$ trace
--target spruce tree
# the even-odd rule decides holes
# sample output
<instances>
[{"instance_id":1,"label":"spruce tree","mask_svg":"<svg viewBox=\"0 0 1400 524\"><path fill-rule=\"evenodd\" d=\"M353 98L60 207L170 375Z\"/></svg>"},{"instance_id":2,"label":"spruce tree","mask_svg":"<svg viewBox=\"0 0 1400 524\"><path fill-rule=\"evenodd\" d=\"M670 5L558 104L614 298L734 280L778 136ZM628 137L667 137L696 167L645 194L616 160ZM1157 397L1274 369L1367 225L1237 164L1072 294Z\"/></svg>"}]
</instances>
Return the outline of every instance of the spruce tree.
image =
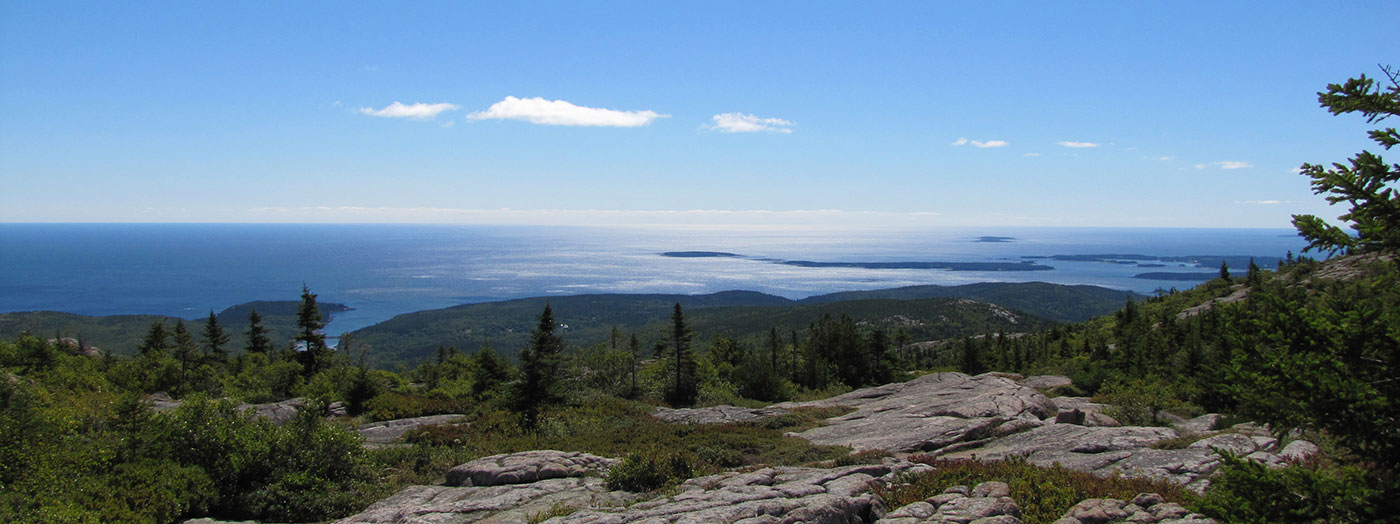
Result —
<instances>
[{"instance_id":1,"label":"spruce tree","mask_svg":"<svg viewBox=\"0 0 1400 524\"><path fill-rule=\"evenodd\" d=\"M187 384L189 368L195 359L197 350L196 343L193 336L186 328L182 320L177 320L172 335L174 343L174 355L176 359L180 364L180 388L184 390Z\"/></svg>"},{"instance_id":2,"label":"spruce tree","mask_svg":"<svg viewBox=\"0 0 1400 524\"><path fill-rule=\"evenodd\" d=\"M515 393L515 409L522 414L524 427L531 429L536 427L540 410L543 406L556 402L560 399L558 379L563 342L555 333L556 325L551 308L547 303L531 338L531 345L521 352L521 366L522 378Z\"/></svg>"},{"instance_id":3,"label":"spruce tree","mask_svg":"<svg viewBox=\"0 0 1400 524\"><path fill-rule=\"evenodd\" d=\"M317 295L310 292L308 288L304 283L298 313L297 323L299 330L296 340L304 344L304 350L297 356L303 367L304 376L309 376L320 370L325 364L327 348L323 331L325 324L316 302Z\"/></svg>"},{"instance_id":4,"label":"spruce tree","mask_svg":"<svg viewBox=\"0 0 1400 524\"><path fill-rule=\"evenodd\" d=\"M207 351L206 355L212 355L215 361L222 362L226 359L227 353L223 348L224 344L228 343L230 337L226 334L218 323L217 319L213 311L210 311L203 334L205 344Z\"/></svg>"},{"instance_id":5,"label":"spruce tree","mask_svg":"<svg viewBox=\"0 0 1400 524\"><path fill-rule=\"evenodd\" d=\"M671 321L671 348L673 355L673 379L667 400L672 406L686 406L693 405L698 396L698 386L696 374L697 365L691 352L690 345L692 333L685 322L681 305L677 302L674 306Z\"/></svg>"},{"instance_id":6,"label":"spruce tree","mask_svg":"<svg viewBox=\"0 0 1400 524\"><path fill-rule=\"evenodd\" d=\"M1314 194L1326 194L1326 200L1331 204L1345 203L1351 206L1348 212L1338 217L1354 231L1354 236L1314 215L1293 215L1293 223L1299 234L1310 242L1304 251L1315 250L1337 253L1381 251L1395 252L1400 249L1400 193L1395 186L1400 179L1400 164L1388 164L1378 155L1364 150L1348 160L1350 166L1334 163L1332 168L1306 163L1301 166L1300 173L1313 179L1311 183ZM1329 84L1326 92L1317 92L1319 104L1335 115L1360 111L1370 125L1389 117L1400 115L1400 71L1387 66L1381 66L1390 86L1362 75L1348 80L1343 85ZM1400 133L1392 127L1368 131L1369 137L1387 151L1400 142Z\"/></svg>"},{"instance_id":7,"label":"spruce tree","mask_svg":"<svg viewBox=\"0 0 1400 524\"><path fill-rule=\"evenodd\" d=\"M265 354L271 349L271 341L268 335L268 331L261 323L261 317L255 309L250 311L249 316L249 327L246 333L246 339L245 352Z\"/></svg>"},{"instance_id":8,"label":"spruce tree","mask_svg":"<svg viewBox=\"0 0 1400 524\"><path fill-rule=\"evenodd\" d=\"M164 356L166 351L169 347L168 336L163 322L155 321L149 326L148 331L139 349L141 356L151 358L160 358Z\"/></svg>"},{"instance_id":9,"label":"spruce tree","mask_svg":"<svg viewBox=\"0 0 1400 524\"><path fill-rule=\"evenodd\" d=\"M628 346L628 351L631 357L630 374L631 384L628 397L636 399L639 395L637 376L641 358L642 348L640 341L636 334L632 332Z\"/></svg>"}]
</instances>

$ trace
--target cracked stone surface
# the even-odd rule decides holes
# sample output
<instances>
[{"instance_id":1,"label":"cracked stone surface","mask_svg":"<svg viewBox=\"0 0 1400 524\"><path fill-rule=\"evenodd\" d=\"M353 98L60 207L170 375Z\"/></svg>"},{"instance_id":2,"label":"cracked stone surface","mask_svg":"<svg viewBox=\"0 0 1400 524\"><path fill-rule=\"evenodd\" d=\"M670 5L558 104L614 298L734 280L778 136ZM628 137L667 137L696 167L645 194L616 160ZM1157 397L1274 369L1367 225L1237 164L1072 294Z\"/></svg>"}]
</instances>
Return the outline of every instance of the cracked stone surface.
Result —
<instances>
[{"instance_id":1,"label":"cracked stone surface","mask_svg":"<svg viewBox=\"0 0 1400 524\"><path fill-rule=\"evenodd\" d=\"M447 484L451 486L488 486L530 483L548 479L593 476L601 477L620 460L578 452L568 452L552 450L536 450L523 452L496 455L480 458L452 468L447 472Z\"/></svg>"},{"instance_id":2,"label":"cracked stone surface","mask_svg":"<svg viewBox=\"0 0 1400 524\"><path fill-rule=\"evenodd\" d=\"M474 523L525 524L533 516L543 514L557 507L622 506L635 499L635 495L622 492L608 492L599 477L548 479L528 484L472 487L428 486L410 486L387 498L373 504L362 513L336 521L336 524L461 524Z\"/></svg>"},{"instance_id":3,"label":"cracked stone surface","mask_svg":"<svg viewBox=\"0 0 1400 524\"><path fill-rule=\"evenodd\" d=\"M874 521L884 510L883 505L869 490L875 483L889 481L901 472L928 470L929 466L890 459L879 465L863 465L828 469L796 467L765 468L746 473L732 472L693 479L682 484L677 494L635 504L625 509L600 508L583 510L548 521L554 523L620 524L636 522L651 523L674 522L812 523L857 523Z\"/></svg>"},{"instance_id":4,"label":"cracked stone surface","mask_svg":"<svg viewBox=\"0 0 1400 524\"><path fill-rule=\"evenodd\" d=\"M970 376L960 373L934 373L909 381L858 390L820 401L777 404L780 408L845 406L856 408L855 412L826 420L827 425L794 434L819 445L845 445L857 450L882 449L894 452L932 451L958 442L983 438L1004 423L1017 419L1043 420L1059 413L1055 403L1032 388L1023 386L1008 378L989 374Z\"/></svg>"},{"instance_id":5,"label":"cracked stone surface","mask_svg":"<svg viewBox=\"0 0 1400 524\"><path fill-rule=\"evenodd\" d=\"M790 413L785 409L771 407L754 409L723 405L710 407L674 409L659 407L653 412L653 416L660 420L670 423L695 424L717 424L745 422Z\"/></svg>"}]
</instances>

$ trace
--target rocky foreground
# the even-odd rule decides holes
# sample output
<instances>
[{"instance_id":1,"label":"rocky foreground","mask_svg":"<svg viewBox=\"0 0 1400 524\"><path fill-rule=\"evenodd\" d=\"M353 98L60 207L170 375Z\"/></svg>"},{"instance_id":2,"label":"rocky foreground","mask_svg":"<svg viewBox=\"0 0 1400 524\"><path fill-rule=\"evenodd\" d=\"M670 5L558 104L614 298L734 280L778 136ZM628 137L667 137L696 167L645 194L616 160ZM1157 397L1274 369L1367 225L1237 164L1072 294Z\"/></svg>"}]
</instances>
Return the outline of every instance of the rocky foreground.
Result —
<instances>
[{"instance_id":1,"label":"rocky foreground","mask_svg":"<svg viewBox=\"0 0 1400 524\"><path fill-rule=\"evenodd\" d=\"M845 406L855 411L826 420L826 425L795 434L816 444L843 445L859 450L884 450L895 454L879 464L828 468L776 467L724 473L688 480L673 492L659 497L607 490L603 479L617 460L580 453L543 450L482 458L451 469L446 486L411 486L338 523L520 523L547 518L550 523L715 522L772 523L1019 523L1020 511L1004 484L996 482L950 488L947 492L901 508L887 508L873 488L897 482L899 475L930 470L932 466L906 461L903 456L918 452L949 459L997 459L1022 455L1034 465L1056 465L1100 475L1166 480L1196 491L1204 490L1220 463L1220 452L1227 451L1273 466L1317 452L1316 446L1298 439L1283 447L1263 429L1247 424L1215 430L1218 415L1177 421L1173 427L1124 427L1104 413L1105 406L1074 397L1049 398L1040 391L1069 385L1065 377L1018 377L1014 375L938 373L907 382L864 389L816 402L780 404L759 410L725 406L680 410L659 409L657 418L681 424L731 423L778 415L795 408ZM1118 521L1176 523L1212 522L1154 494L1142 494L1130 501L1091 499L1072 507L1056 524L1095 524Z\"/></svg>"}]
</instances>

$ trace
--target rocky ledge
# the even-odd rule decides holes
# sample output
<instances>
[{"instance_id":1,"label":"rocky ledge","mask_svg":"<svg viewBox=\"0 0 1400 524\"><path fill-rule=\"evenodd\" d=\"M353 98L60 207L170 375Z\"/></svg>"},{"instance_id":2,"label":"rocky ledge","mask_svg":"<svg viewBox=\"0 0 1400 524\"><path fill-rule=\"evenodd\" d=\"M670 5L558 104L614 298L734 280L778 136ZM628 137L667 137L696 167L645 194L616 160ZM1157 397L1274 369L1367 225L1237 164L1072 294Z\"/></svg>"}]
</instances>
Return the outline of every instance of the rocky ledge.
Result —
<instances>
[{"instance_id":1,"label":"rocky ledge","mask_svg":"<svg viewBox=\"0 0 1400 524\"><path fill-rule=\"evenodd\" d=\"M1220 416L1206 415L1188 420L1169 416L1175 427L1122 426L1105 413L1109 407L1080 397L1046 398L1037 388L1068 388L1071 384L1068 378L1055 376L1028 377L991 373L974 376L957 373L932 373L907 382L867 388L815 402L776 404L767 410L843 406L856 411L826 420L825 425L793 434L820 445L846 445L858 451L876 449L899 453L927 453L948 459L1000 459L1022 455L1035 465L1057 465L1106 477L1113 475L1171 481L1200 493L1221 463L1220 450L1276 467L1317 452L1316 445L1297 440L1284 449L1262 428L1245 424L1219 431L1212 429ZM748 413L756 417L765 411L722 406L695 410L669 410L691 413ZM724 416L687 415L684 422L730 421Z\"/></svg>"}]
</instances>

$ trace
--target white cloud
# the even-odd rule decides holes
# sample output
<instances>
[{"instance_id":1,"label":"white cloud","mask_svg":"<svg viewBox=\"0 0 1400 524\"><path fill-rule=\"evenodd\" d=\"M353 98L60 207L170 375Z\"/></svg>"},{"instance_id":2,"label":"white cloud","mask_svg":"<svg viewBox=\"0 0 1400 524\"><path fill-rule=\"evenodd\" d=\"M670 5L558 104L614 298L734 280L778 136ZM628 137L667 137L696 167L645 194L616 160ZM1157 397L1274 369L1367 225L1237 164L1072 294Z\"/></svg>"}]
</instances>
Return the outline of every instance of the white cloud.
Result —
<instances>
[{"instance_id":1,"label":"white cloud","mask_svg":"<svg viewBox=\"0 0 1400 524\"><path fill-rule=\"evenodd\" d=\"M970 140L964 137L950 144L954 146L972 145L979 148L994 148L1003 147L1009 145L1009 142L1002 140L992 140L986 141Z\"/></svg>"},{"instance_id":2,"label":"white cloud","mask_svg":"<svg viewBox=\"0 0 1400 524\"><path fill-rule=\"evenodd\" d=\"M441 124L441 127L448 128L454 127L456 122L452 120L448 120Z\"/></svg>"},{"instance_id":3,"label":"white cloud","mask_svg":"<svg viewBox=\"0 0 1400 524\"><path fill-rule=\"evenodd\" d=\"M1203 170L1212 167L1227 170L1244 169L1253 167L1251 163L1242 161L1217 161L1219 162L1203 163L1194 164L1194 169Z\"/></svg>"},{"instance_id":4,"label":"white cloud","mask_svg":"<svg viewBox=\"0 0 1400 524\"><path fill-rule=\"evenodd\" d=\"M1042 155L1039 153L1026 153L1022 156L1029 157L1038 157Z\"/></svg>"},{"instance_id":5,"label":"white cloud","mask_svg":"<svg viewBox=\"0 0 1400 524\"><path fill-rule=\"evenodd\" d=\"M1247 200L1245 201L1237 201L1236 204L1263 205L1275 205L1295 203L1293 201L1285 200Z\"/></svg>"},{"instance_id":6,"label":"white cloud","mask_svg":"<svg viewBox=\"0 0 1400 524\"><path fill-rule=\"evenodd\" d=\"M1057 144L1064 147L1075 148L1095 148L1100 146L1100 143L1073 141L1059 141Z\"/></svg>"},{"instance_id":7,"label":"white cloud","mask_svg":"<svg viewBox=\"0 0 1400 524\"><path fill-rule=\"evenodd\" d=\"M428 119L434 117L443 112L458 109L459 106L448 103L436 103L432 104L418 103L407 105L396 101L384 108L377 110L365 106L359 110L362 114L379 117L394 118Z\"/></svg>"},{"instance_id":8,"label":"white cloud","mask_svg":"<svg viewBox=\"0 0 1400 524\"><path fill-rule=\"evenodd\" d=\"M730 113L717 114L712 116L714 124L703 126L708 129L729 133L766 132L774 132L788 134L792 132L792 122L778 118L763 118L748 114L734 112Z\"/></svg>"},{"instance_id":9,"label":"white cloud","mask_svg":"<svg viewBox=\"0 0 1400 524\"><path fill-rule=\"evenodd\" d=\"M1157 158L1158 161L1166 162L1168 161L1172 161L1174 157L1168 156L1162 156Z\"/></svg>"},{"instance_id":10,"label":"white cloud","mask_svg":"<svg viewBox=\"0 0 1400 524\"><path fill-rule=\"evenodd\" d=\"M670 117L650 110L640 111L627 111L579 106L563 100L547 100L540 97L526 98L508 97L492 105L487 110L474 112L467 115L468 120L506 119L521 120L536 124L547 125L574 126L634 127L647 125L656 119Z\"/></svg>"}]
</instances>

